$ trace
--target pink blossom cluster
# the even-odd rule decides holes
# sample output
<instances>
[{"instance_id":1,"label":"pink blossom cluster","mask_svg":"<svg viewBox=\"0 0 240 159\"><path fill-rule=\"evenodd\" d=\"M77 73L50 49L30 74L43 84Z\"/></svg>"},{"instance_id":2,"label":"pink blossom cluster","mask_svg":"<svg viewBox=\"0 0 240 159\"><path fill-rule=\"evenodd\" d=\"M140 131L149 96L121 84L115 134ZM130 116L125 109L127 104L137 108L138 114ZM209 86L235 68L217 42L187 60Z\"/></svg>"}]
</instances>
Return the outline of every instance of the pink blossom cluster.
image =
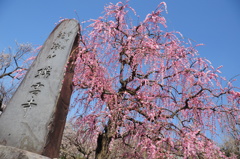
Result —
<instances>
[{"instance_id":1,"label":"pink blossom cluster","mask_svg":"<svg viewBox=\"0 0 240 159\"><path fill-rule=\"evenodd\" d=\"M95 20L90 20L91 24L87 27L86 34L82 34L80 40L79 53L76 62L76 66L74 80L75 91L76 97L74 101L74 105L77 109L76 116L74 119L75 124L78 128L79 139L84 143L89 143L93 149L98 147L99 136L104 134L105 139L110 142L106 145L109 153L114 150L114 145L118 144L118 150L128 149L117 155L126 158L139 158L145 156L148 158L175 158L179 157L188 158L225 158L224 155L212 140L205 134L209 130L212 134L216 134L216 124L223 126L225 122L224 117L229 114L235 119L239 113L239 105L240 93L235 91L231 85L226 86L222 85L223 78L219 75L220 71L212 67L210 62L203 58L199 57L195 46L188 41L181 38L180 32L168 32L165 18L163 16L166 7L166 3L161 3L155 11L147 15L143 21L135 26L127 14L132 11L136 14L133 8L129 7L126 3L119 2L119 3L106 6L104 15ZM219 101L220 97L227 100Z\"/></svg>"}]
</instances>

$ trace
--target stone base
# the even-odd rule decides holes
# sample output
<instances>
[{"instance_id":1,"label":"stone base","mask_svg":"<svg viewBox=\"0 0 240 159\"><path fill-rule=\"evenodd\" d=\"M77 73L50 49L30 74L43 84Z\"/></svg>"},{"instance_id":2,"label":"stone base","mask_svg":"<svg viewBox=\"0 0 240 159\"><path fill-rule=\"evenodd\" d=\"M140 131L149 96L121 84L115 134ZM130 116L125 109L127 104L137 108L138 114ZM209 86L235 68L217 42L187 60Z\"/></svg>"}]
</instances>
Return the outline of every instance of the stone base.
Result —
<instances>
[{"instance_id":1,"label":"stone base","mask_svg":"<svg viewBox=\"0 0 240 159\"><path fill-rule=\"evenodd\" d=\"M0 145L0 159L50 159L50 158L37 154L27 151L16 148L13 147Z\"/></svg>"}]
</instances>

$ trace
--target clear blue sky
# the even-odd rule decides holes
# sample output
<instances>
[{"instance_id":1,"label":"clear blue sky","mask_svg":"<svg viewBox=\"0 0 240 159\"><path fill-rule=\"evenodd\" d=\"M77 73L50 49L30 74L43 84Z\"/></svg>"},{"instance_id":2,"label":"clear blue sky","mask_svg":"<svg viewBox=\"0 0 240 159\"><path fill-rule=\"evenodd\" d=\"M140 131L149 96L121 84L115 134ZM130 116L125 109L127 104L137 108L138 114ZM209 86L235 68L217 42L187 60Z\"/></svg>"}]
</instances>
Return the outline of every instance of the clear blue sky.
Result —
<instances>
[{"instance_id":1,"label":"clear blue sky","mask_svg":"<svg viewBox=\"0 0 240 159\"><path fill-rule=\"evenodd\" d=\"M240 0L165 0L168 6L167 23L169 27L169 31L175 30L181 32L186 38L190 38L198 43L203 43L206 45L199 47L200 56L205 57L210 60L215 67L222 65L224 66L222 75L228 78L230 78L240 73ZM37 45L42 45L55 26L55 23L59 21L60 17L69 18L74 18L78 19L74 11L76 10L80 21L87 20L91 18L97 18L103 10L104 5L110 2L116 3L118 0L0 0L0 51L9 46L14 46L14 42L15 40L22 44L28 42ZM130 4L143 19L145 15L155 9L162 0L131 0ZM239 80L236 84L240 87L240 76Z\"/></svg>"}]
</instances>

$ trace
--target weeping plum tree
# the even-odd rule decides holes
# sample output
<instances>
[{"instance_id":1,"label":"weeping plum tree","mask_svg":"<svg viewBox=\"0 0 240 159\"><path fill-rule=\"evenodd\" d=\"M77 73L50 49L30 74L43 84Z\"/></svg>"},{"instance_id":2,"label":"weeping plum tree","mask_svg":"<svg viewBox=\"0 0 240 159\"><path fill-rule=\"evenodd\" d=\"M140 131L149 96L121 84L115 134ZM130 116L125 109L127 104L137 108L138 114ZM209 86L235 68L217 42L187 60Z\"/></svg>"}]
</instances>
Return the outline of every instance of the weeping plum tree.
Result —
<instances>
[{"instance_id":1,"label":"weeping plum tree","mask_svg":"<svg viewBox=\"0 0 240 159\"><path fill-rule=\"evenodd\" d=\"M165 12L166 4L161 2L156 10L146 16L142 22L135 22L129 18L135 11L126 3L119 2L105 7L104 15L95 20L89 25L86 34L81 34L78 58L77 57L74 81L75 91L75 99L73 105L77 111L73 121L78 133L78 143L85 146L85 156L93 155L96 159L105 158L175 158L179 157L190 158L224 158L224 154L207 134L216 135L218 127L225 126L225 116L231 116L236 123L239 118L240 93L228 82L222 86L224 79L219 76L220 70L212 67L209 61L198 56L196 48L190 41L184 40L178 32L168 32L165 18L161 15Z\"/></svg>"}]
</instances>

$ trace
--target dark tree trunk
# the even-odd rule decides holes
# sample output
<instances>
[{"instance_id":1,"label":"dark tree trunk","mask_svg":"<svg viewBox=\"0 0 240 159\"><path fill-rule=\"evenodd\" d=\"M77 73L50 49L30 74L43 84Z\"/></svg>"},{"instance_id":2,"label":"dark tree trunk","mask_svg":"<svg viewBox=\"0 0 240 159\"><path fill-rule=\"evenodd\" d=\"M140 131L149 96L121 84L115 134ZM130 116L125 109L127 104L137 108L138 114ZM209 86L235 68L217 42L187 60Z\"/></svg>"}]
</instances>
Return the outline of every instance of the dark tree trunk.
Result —
<instances>
[{"instance_id":1,"label":"dark tree trunk","mask_svg":"<svg viewBox=\"0 0 240 159\"><path fill-rule=\"evenodd\" d=\"M104 134L99 134L97 142L97 147L96 152L95 159L107 159L109 155L109 148L110 140L107 136L106 133L102 133Z\"/></svg>"},{"instance_id":2,"label":"dark tree trunk","mask_svg":"<svg viewBox=\"0 0 240 159\"><path fill-rule=\"evenodd\" d=\"M108 122L108 123L105 128L103 133L99 134L98 137L97 142L97 146L96 150L95 159L108 159L110 154L109 150L109 146L112 138L113 136L113 132L115 131L111 131L114 127L113 128L111 122Z\"/></svg>"}]
</instances>

